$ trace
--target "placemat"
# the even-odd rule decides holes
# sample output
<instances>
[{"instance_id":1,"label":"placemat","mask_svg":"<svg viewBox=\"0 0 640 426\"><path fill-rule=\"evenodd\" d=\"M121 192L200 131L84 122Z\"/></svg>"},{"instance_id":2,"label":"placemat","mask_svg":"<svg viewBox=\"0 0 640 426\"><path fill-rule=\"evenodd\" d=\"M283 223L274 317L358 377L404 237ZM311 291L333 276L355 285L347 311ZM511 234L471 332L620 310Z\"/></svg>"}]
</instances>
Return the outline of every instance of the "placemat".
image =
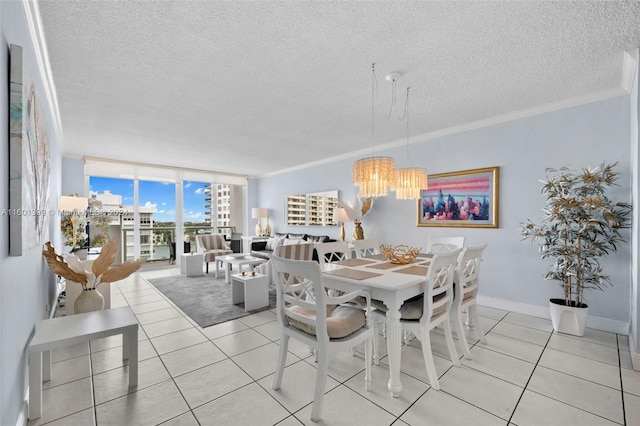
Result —
<instances>
[{"instance_id":1,"label":"placemat","mask_svg":"<svg viewBox=\"0 0 640 426\"><path fill-rule=\"evenodd\" d=\"M411 266L409 267L394 271L395 272L409 274L415 275L426 276L428 268L423 266Z\"/></svg>"},{"instance_id":2,"label":"placemat","mask_svg":"<svg viewBox=\"0 0 640 426\"><path fill-rule=\"evenodd\" d=\"M431 258L435 255L432 253L420 253L416 256L419 258Z\"/></svg>"},{"instance_id":3,"label":"placemat","mask_svg":"<svg viewBox=\"0 0 640 426\"><path fill-rule=\"evenodd\" d=\"M357 266L366 265L373 263L374 263L374 261L362 259L360 258L355 258L351 259L347 259L334 263L340 265L353 267Z\"/></svg>"},{"instance_id":4,"label":"placemat","mask_svg":"<svg viewBox=\"0 0 640 426\"><path fill-rule=\"evenodd\" d=\"M398 264L394 264L390 262L386 262L382 263L378 263L374 265L368 265L365 267L376 269L385 270L401 266L403 266Z\"/></svg>"},{"instance_id":5,"label":"placemat","mask_svg":"<svg viewBox=\"0 0 640 426\"><path fill-rule=\"evenodd\" d=\"M324 272L326 274L334 275L357 280L362 280L382 275L382 274L365 271L354 269L344 268L340 268L342 269L338 269Z\"/></svg>"},{"instance_id":6,"label":"placemat","mask_svg":"<svg viewBox=\"0 0 640 426\"><path fill-rule=\"evenodd\" d=\"M383 254L377 254L373 255L367 256L365 258L369 259L382 260L387 260L386 256Z\"/></svg>"}]
</instances>

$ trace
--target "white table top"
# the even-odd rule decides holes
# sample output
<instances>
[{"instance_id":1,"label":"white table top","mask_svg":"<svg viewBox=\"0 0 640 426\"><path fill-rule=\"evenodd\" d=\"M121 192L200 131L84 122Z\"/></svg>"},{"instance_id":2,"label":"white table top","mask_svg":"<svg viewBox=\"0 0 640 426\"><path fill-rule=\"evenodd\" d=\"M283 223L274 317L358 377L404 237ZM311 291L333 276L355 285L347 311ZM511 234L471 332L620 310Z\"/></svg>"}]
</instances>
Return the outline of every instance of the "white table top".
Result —
<instances>
[{"instance_id":1,"label":"white table top","mask_svg":"<svg viewBox=\"0 0 640 426\"><path fill-rule=\"evenodd\" d=\"M231 259L227 259L226 262L235 265L257 263L263 263L267 261L267 259L246 255L242 257L236 257Z\"/></svg>"},{"instance_id":2,"label":"white table top","mask_svg":"<svg viewBox=\"0 0 640 426\"><path fill-rule=\"evenodd\" d=\"M239 274L233 274L232 276L233 278L241 280L246 281L253 279L264 277L266 277L266 275L265 274L255 273L255 275L251 275L251 273L246 273L245 275Z\"/></svg>"},{"instance_id":3,"label":"white table top","mask_svg":"<svg viewBox=\"0 0 640 426\"><path fill-rule=\"evenodd\" d=\"M117 334L133 326L137 327L138 323L135 315L129 306L98 311L42 320L37 327L36 332L28 348L29 353L58 348L70 345Z\"/></svg>"},{"instance_id":4,"label":"white table top","mask_svg":"<svg viewBox=\"0 0 640 426\"><path fill-rule=\"evenodd\" d=\"M417 259L413 264L407 265L395 265L388 269L380 269L370 267L388 262L375 259L362 258L371 262L369 263L356 266L345 266L338 263L327 264L322 267L323 277L330 280L341 281L361 287L374 288L387 291L392 290L398 290L414 286L426 282L426 275L419 275L396 272L427 261L427 259ZM330 273L344 268L378 274L380 275L373 277L360 280L337 275Z\"/></svg>"}]
</instances>

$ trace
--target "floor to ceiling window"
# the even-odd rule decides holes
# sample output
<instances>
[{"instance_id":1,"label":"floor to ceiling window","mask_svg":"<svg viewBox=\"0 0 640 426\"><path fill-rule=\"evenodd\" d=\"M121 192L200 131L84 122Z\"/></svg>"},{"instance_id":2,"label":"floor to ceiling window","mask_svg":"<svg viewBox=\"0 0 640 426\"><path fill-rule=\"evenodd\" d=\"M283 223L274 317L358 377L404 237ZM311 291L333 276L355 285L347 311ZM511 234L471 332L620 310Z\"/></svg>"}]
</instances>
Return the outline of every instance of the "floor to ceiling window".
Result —
<instances>
[{"instance_id":1,"label":"floor to ceiling window","mask_svg":"<svg viewBox=\"0 0 640 426\"><path fill-rule=\"evenodd\" d=\"M234 232L241 232L244 228L244 202L246 183L246 176L220 175L210 172L158 167L96 159L85 159L85 168L89 192L103 211L111 214L106 233L109 238L117 238L121 241L119 259L124 261L143 257L149 261L175 259L180 253L197 251L195 235L203 233L220 233L230 240Z\"/></svg>"}]
</instances>

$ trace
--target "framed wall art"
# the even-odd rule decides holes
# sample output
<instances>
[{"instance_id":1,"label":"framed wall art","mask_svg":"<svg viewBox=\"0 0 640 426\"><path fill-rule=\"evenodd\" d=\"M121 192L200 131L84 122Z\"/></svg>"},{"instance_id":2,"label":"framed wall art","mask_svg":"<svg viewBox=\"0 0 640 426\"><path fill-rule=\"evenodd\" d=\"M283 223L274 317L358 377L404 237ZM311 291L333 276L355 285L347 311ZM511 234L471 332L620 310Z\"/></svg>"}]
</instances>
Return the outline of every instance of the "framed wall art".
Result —
<instances>
[{"instance_id":1,"label":"framed wall art","mask_svg":"<svg viewBox=\"0 0 640 426\"><path fill-rule=\"evenodd\" d=\"M417 208L417 226L422 227L434 226L441 227L465 227L498 228L499 184L499 167L485 168L446 173L429 176L428 181L428 188L421 190L421 196Z\"/></svg>"},{"instance_id":2,"label":"framed wall art","mask_svg":"<svg viewBox=\"0 0 640 426\"><path fill-rule=\"evenodd\" d=\"M37 99L35 84L24 84L23 51L19 45L10 45L10 81L9 154L9 256L18 256L44 242L48 236L48 213L50 164L49 153L49 144ZM29 87L28 94L24 87Z\"/></svg>"}]
</instances>

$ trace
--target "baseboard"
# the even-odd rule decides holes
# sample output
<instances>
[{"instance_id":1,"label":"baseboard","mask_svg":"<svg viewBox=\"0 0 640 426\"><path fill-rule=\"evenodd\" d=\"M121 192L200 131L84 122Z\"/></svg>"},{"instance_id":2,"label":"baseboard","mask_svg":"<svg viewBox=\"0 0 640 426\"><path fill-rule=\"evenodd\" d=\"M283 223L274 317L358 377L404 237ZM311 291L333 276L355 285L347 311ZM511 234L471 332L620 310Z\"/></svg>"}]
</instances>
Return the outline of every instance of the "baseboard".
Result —
<instances>
[{"instance_id":1,"label":"baseboard","mask_svg":"<svg viewBox=\"0 0 640 426\"><path fill-rule=\"evenodd\" d=\"M479 305L504 310L515 312L542 318L550 319L550 315L549 308L502 299L478 295L477 301ZM586 327L594 329L629 336L629 331L630 323L588 315Z\"/></svg>"},{"instance_id":2,"label":"baseboard","mask_svg":"<svg viewBox=\"0 0 640 426\"><path fill-rule=\"evenodd\" d=\"M638 351L639 348L637 348L635 343L634 340L630 334L628 339L629 343L629 349L631 357L632 365L633 369L637 371L640 371L640 354Z\"/></svg>"}]
</instances>

